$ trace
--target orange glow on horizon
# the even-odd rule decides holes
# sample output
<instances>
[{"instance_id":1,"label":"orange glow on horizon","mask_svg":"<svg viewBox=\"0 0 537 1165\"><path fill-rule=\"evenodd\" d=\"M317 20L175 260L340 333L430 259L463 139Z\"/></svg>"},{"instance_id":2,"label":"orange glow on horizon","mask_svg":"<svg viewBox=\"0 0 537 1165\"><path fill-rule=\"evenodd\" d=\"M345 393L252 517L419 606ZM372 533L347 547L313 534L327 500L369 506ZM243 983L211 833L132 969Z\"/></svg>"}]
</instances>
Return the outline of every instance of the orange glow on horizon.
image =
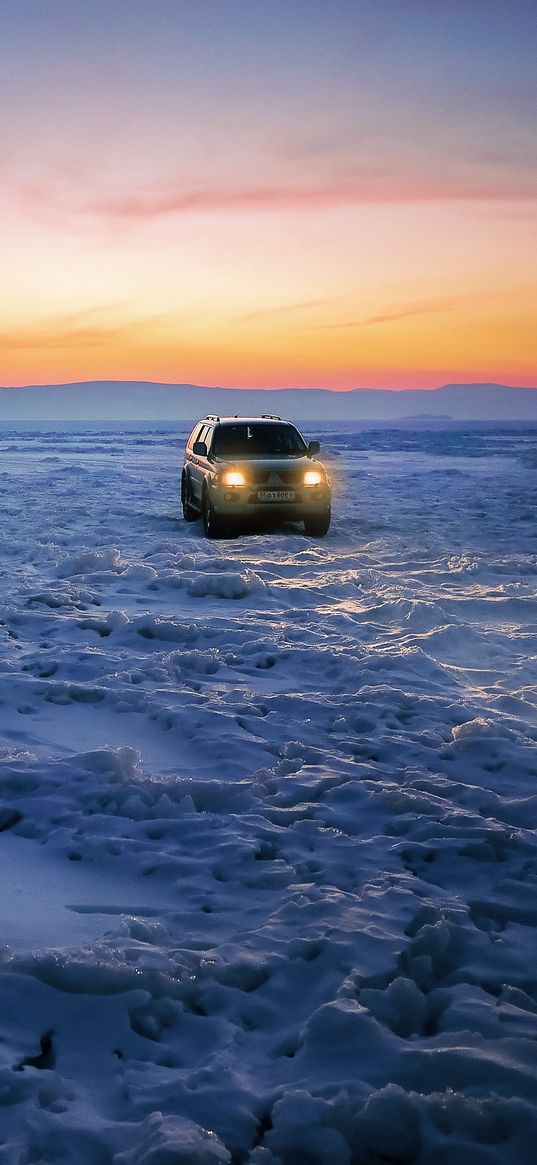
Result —
<instances>
[{"instance_id":1,"label":"orange glow on horizon","mask_svg":"<svg viewBox=\"0 0 537 1165\"><path fill-rule=\"evenodd\" d=\"M15 321L0 331L0 357L3 386L98 380L137 380L250 388L318 387L341 391L361 387L393 389L434 388L444 383L481 381L533 387L537 384L534 359L535 337L532 288L491 293L453 294L397 300L376 295L374 301L359 297L342 304L339 297L284 304L247 313L216 301L208 307L205 318L201 310L143 313L143 304L137 316L124 305L62 313L23 323Z\"/></svg>"}]
</instances>

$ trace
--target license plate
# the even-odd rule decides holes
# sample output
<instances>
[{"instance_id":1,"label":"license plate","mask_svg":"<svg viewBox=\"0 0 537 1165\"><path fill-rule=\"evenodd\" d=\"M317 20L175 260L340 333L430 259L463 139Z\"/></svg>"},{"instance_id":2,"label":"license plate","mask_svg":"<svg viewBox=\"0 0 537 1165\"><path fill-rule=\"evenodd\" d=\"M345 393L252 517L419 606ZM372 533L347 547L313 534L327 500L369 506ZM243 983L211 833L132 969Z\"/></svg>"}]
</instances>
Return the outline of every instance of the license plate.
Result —
<instances>
[{"instance_id":1,"label":"license plate","mask_svg":"<svg viewBox=\"0 0 537 1165\"><path fill-rule=\"evenodd\" d=\"M260 490L258 493L258 500L262 502L289 502L295 500L295 492L290 490Z\"/></svg>"}]
</instances>

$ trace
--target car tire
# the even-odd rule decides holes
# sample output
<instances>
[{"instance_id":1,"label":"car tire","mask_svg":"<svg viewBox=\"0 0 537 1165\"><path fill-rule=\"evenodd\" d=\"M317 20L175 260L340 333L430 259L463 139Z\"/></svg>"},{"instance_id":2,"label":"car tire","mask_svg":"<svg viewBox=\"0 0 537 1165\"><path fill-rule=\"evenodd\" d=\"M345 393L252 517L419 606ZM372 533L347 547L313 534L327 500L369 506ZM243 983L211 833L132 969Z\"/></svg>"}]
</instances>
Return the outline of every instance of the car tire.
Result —
<instances>
[{"instance_id":1,"label":"car tire","mask_svg":"<svg viewBox=\"0 0 537 1165\"><path fill-rule=\"evenodd\" d=\"M191 504L189 485L187 476L184 472L181 479L181 504L184 521L191 522L198 520L200 516L199 511Z\"/></svg>"},{"instance_id":2,"label":"car tire","mask_svg":"<svg viewBox=\"0 0 537 1165\"><path fill-rule=\"evenodd\" d=\"M225 526L221 519L216 514L207 490L205 488L202 498L202 516L204 532L206 537L211 539L215 539L223 537L225 533Z\"/></svg>"},{"instance_id":3,"label":"car tire","mask_svg":"<svg viewBox=\"0 0 537 1165\"><path fill-rule=\"evenodd\" d=\"M331 517L331 508L327 507L325 510L311 514L304 518L304 526L306 535L316 537L321 537L327 534L330 527Z\"/></svg>"}]
</instances>

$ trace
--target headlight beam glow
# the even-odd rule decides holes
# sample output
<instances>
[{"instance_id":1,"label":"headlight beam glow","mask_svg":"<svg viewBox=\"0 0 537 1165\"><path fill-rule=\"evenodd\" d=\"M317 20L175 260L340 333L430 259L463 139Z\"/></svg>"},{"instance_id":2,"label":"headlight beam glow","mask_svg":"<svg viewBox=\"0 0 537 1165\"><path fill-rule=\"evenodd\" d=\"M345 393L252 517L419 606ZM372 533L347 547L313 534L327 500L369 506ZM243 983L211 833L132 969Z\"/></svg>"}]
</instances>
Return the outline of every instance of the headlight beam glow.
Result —
<instances>
[{"instance_id":1,"label":"headlight beam glow","mask_svg":"<svg viewBox=\"0 0 537 1165\"><path fill-rule=\"evenodd\" d=\"M242 472L234 470L228 470L223 475L223 483L229 487L240 487L246 484L244 476Z\"/></svg>"},{"instance_id":2,"label":"headlight beam glow","mask_svg":"<svg viewBox=\"0 0 537 1165\"><path fill-rule=\"evenodd\" d=\"M304 486L315 486L321 484L322 480L323 480L321 472L317 470L309 470L305 472L304 479Z\"/></svg>"}]
</instances>

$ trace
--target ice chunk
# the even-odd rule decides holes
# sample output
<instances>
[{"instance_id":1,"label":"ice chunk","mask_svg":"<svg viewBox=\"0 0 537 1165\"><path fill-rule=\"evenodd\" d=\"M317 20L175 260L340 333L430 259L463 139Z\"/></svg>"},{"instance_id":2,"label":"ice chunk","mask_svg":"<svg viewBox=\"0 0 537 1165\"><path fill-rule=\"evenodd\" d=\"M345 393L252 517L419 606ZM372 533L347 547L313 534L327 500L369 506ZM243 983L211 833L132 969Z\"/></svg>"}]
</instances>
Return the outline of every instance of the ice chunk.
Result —
<instances>
[{"instance_id":1,"label":"ice chunk","mask_svg":"<svg viewBox=\"0 0 537 1165\"><path fill-rule=\"evenodd\" d=\"M193 597L215 597L227 599L241 599L263 588L265 584L255 572L248 570L240 573L236 572L224 572L217 574L205 572L194 577L188 584L187 593Z\"/></svg>"},{"instance_id":2,"label":"ice chunk","mask_svg":"<svg viewBox=\"0 0 537 1165\"><path fill-rule=\"evenodd\" d=\"M116 1154L113 1159L113 1165L228 1165L231 1161L231 1156L214 1132L205 1129L190 1120L176 1116L164 1116L159 1112L153 1112L136 1131L136 1142L133 1148Z\"/></svg>"},{"instance_id":3,"label":"ice chunk","mask_svg":"<svg viewBox=\"0 0 537 1165\"><path fill-rule=\"evenodd\" d=\"M75 576L81 574L89 574L102 571L120 572L126 564L122 562L119 549L111 548L98 549L94 548L79 552L64 559L58 568L57 574L59 578Z\"/></svg>"}]
</instances>

